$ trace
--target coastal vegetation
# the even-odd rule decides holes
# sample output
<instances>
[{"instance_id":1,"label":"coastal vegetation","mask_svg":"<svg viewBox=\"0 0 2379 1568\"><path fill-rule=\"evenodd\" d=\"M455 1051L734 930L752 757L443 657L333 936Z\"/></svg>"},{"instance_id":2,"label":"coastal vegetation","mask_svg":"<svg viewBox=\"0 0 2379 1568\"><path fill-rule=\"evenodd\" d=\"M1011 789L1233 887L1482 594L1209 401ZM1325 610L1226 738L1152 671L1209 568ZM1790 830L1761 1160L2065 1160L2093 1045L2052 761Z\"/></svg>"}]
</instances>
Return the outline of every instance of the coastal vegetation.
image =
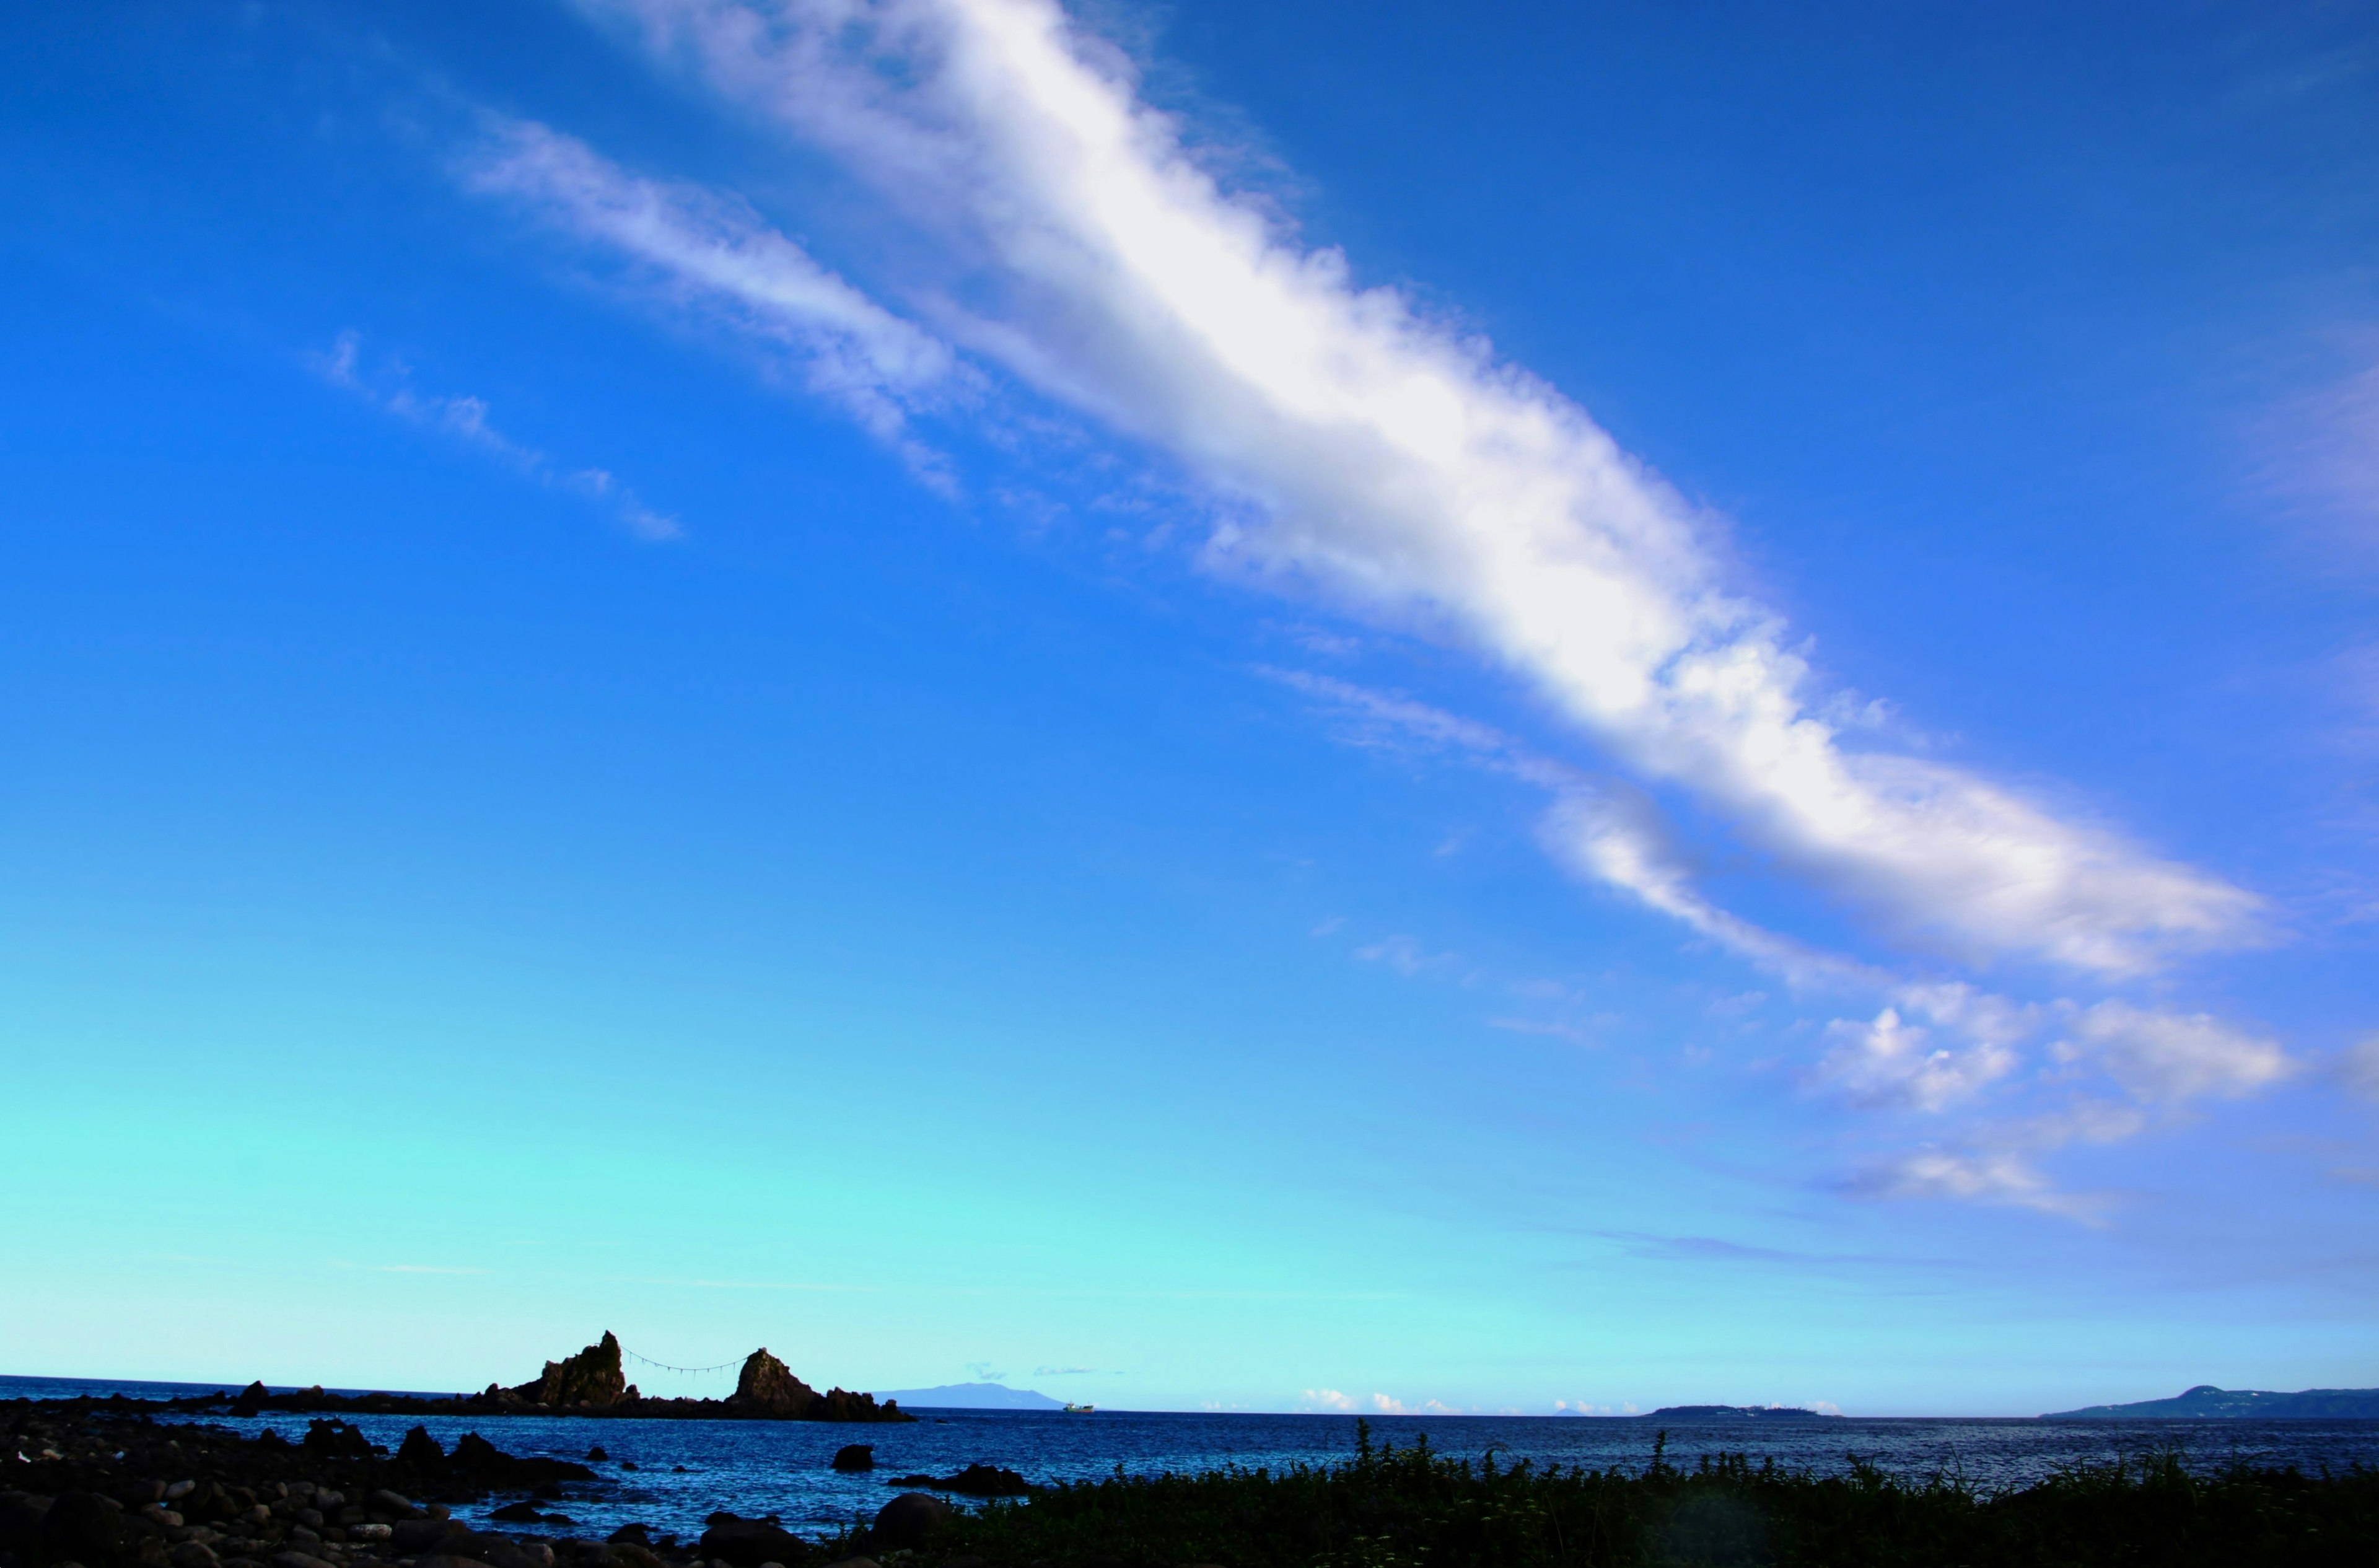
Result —
<instances>
[{"instance_id":1,"label":"coastal vegetation","mask_svg":"<svg viewBox=\"0 0 2379 1568\"><path fill-rule=\"evenodd\" d=\"M1837 1478L1792 1472L1723 1453L1674 1464L1660 1441L1648 1465L1627 1469L1548 1468L1434 1453L1424 1440L1402 1448L1375 1443L1364 1429L1356 1456L1338 1465L1104 1480L1043 1490L1025 1503L997 1503L950 1519L939 1540L945 1562L1060 1568L1150 1568L1202 1562L1230 1568L2237 1568L2243 1564L2364 1566L2379 1560L2379 1470L2314 1475L2240 1466L2209 1474L2193 1471L2172 1451L2065 1470L2024 1489L1991 1493L1948 1474L1906 1480L1857 1462Z\"/></svg>"}]
</instances>

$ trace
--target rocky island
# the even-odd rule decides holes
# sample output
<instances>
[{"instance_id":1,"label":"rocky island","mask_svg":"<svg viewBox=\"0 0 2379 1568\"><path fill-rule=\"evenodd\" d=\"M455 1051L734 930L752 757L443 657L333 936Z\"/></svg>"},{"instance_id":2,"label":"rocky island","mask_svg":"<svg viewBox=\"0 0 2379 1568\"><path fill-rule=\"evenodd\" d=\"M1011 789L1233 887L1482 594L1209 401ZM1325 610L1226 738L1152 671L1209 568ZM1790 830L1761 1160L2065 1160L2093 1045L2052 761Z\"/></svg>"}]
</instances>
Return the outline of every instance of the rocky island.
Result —
<instances>
[{"instance_id":1,"label":"rocky island","mask_svg":"<svg viewBox=\"0 0 2379 1568\"><path fill-rule=\"evenodd\" d=\"M262 1412L486 1417L561 1415L604 1417L888 1422L914 1420L891 1399L879 1403L873 1394L834 1388L821 1394L765 1348L755 1350L742 1367L735 1393L722 1400L645 1397L625 1377L617 1336L607 1331L597 1343L560 1361L548 1361L538 1378L510 1387L491 1382L482 1393L442 1396L393 1393L332 1393L319 1386L273 1393L258 1381L240 1392L169 1401L174 1408L250 1416Z\"/></svg>"}]
</instances>

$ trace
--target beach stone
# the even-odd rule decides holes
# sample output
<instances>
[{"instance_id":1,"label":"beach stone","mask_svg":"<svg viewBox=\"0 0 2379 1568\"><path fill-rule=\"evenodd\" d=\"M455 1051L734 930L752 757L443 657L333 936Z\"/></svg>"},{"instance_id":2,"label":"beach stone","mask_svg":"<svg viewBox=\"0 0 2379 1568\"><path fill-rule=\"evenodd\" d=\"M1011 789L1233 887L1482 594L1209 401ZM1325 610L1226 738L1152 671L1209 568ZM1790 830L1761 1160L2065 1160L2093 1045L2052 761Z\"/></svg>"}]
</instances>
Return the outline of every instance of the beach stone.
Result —
<instances>
[{"instance_id":1,"label":"beach stone","mask_svg":"<svg viewBox=\"0 0 2379 1568\"><path fill-rule=\"evenodd\" d=\"M607 1561L616 1568L663 1568L663 1560L646 1545L635 1540L615 1539L604 1548Z\"/></svg>"},{"instance_id":2,"label":"beach stone","mask_svg":"<svg viewBox=\"0 0 2379 1568\"><path fill-rule=\"evenodd\" d=\"M121 1511L97 1493L85 1490L63 1490L47 1510L42 1526L43 1544L53 1557L69 1556L81 1561L108 1562L125 1549L126 1526Z\"/></svg>"},{"instance_id":3,"label":"beach stone","mask_svg":"<svg viewBox=\"0 0 2379 1568\"><path fill-rule=\"evenodd\" d=\"M477 1568L477 1560L466 1556L441 1552L422 1555L415 1562L415 1568Z\"/></svg>"},{"instance_id":4,"label":"beach stone","mask_svg":"<svg viewBox=\"0 0 2379 1568\"><path fill-rule=\"evenodd\" d=\"M951 1513L948 1503L926 1492L907 1492L894 1498L876 1513L873 1532L876 1544L890 1550L912 1550L924 1545L948 1520Z\"/></svg>"},{"instance_id":5,"label":"beach stone","mask_svg":"<svg viewBox=\"0 0 2379 1568\"><path fill-rule=\"evenodd\" d=\"M873 1444L847 1444L838 1450L831 1462L831 1468L839 1472L863 1472L874 1469Z\"/></svg>"},{"instance_id":6,"label":"beach stone","mask_svg":"<svg viewBox=\"0 0 2379 1568\"><path fill-rule=\"evenodd\" d=\"M381 1489L370 1493L364 1501L365 1509L374 1514L386 1516L385 1522L416 1517L417 1511L407 1498L391 1490Z\"/></svg>"},{"instance_id":7,"label":"beach stone","mask_svg":"<svg viewBox=\"0 0 2379 1568\"><path fill-rule=\"evenodd\" d=\"M757 1568L770 1561L782 1565L801 1564L810 1554L809 1544L776 1525L762 1520L740 1518L731 1514L713 1514L696 1548L706 1558L727 1562L734 1568Z\"/></svg>"},{"instance_id":8,"label":"beach stone","mask_svg":"<svg viewBox=\"0 0 2379 1568\"><path fill-rule=\"evenodd\" d=\"M608 1543L613 1545L632 1543L640 1547L650 1548L650 1538L647 1526L640 1522L632 1522L622 1526L607 1538Z\"/></svg>"},{"instance_id":9,"label":"beach stone","mask_svg":"<svg viewBox=\"0 0 2379 1568\"><path fill-rule=\"evenodd\" d=\"M20 1491L11 1490L0 1494L0 1550L18 1551L32 1546L42 1540L43 1521L50 1506L50 1500Z\"/></svg>"},{"instance_id":10,"label":"beach stone","mask_svg":"<svg viewBox=\"0 0 2379 1568\"><path fill-rule=\"evenodd\" d=\"M208 1546L197 1540L186 1540L173 1546L168 1552L168 1560L174 1568L217 1568L218 1561L217 1554Z\"/></svg>"},{"instance_id":11,"label":"beach stone","mask_svg":"<svg viewBox=\"0 0 2379 1568\"><path fill-rule=\"evenodd\" d=\"M170 1484L165 1489L163 1499L165 1502L178 1502L198 1489L196 1480L187 1478Z\"/></svg>"},{"instance_id":12,"label":"beach stone","mask_svg":"<svg viewBox=\"0 0 2379 1568\"><path fill-rule=\"evenodd\" d=\"M391 1538L395 1550L402 1555L421 1555L453 1551L453 1541L468 1542L472 1535L467 1526L450 1519L420 1519L399 1522L392 1526Z\"/></svg>"},{"instance_id":13,"label":"beach stone","mask_svg":"<svg viewBox=\"0 0 2379 1568\"><path fill-rule=\"evenodd\" d=\"M284 1550L274 1555L270 1561L270 1568L332 1568L327 1560L310 1553L297 1550Z\"/></svg>"},{"instance_id":14,"label":"beach stone","mask_svg":"<svg viewBox=\"0 0 2379 1568\"><path fill-rule=\"evenodd\" d=\"M362 1523L346 1527L350 1540L376 1543L392 1539L393 1526L385 1523Z\"/></svg>"},{"instance_id":15,"label":"beach stone","mask_svg":"<svg viewBox=\"0 0 2379 1568\"><path fill-rule=\"evenodd\" d=\"M840 1560L837 1563L829 1565L829 1568L878 1568L878 1564L871 1557L858 1556ZM972 1561L980 1566L982 1559L954 1560L954 1562ZM944 1568L950 1568L948 1563Z\"/></svg>"}]
</instances>

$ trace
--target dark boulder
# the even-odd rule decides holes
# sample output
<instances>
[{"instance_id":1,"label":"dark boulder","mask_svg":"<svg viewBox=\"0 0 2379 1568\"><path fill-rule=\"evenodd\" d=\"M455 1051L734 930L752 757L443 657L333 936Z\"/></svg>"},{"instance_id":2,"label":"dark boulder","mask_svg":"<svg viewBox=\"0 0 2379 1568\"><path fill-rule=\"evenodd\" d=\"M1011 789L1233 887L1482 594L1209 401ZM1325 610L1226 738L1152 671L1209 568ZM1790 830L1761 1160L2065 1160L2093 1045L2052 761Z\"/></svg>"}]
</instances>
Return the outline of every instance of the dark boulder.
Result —
<instances>
[{"instance_id":1,"label":"dark boulder","mask_svg":"<svg viewBox=\"0 0 2379 1568\"><path fill-rule=\"evenodd\" d=\"M922 1488L981 1497L1026 1496L1035 1489L1017 1472L976 1463L953 1475L942 1478L923 1474L894 1478L888 1484L900 1487Z\"/></svg>"},{"instance_id":2,"label":"dark boulder","mask_svg":"<svg viewBox=\"0 0 2379 1568\"><path fill-rule=\"evenodd\" d=\"M1033 1488L1017 1472L976 1463L956 1475L944 1479L936 1489L972 1496L987 1497L1019 1496L1030 1494Z\"/></svg>"},{"instance_id":3,"label":"dark boulder","mask_svg":"<svg viewBox=\"0 0 2379 1568\"><path fill-rule=\"evenodd\" d=\"M51 1559L74 1559L89 1564L116 1562L127 1550L128 1535L123 1512L112 1500L87 1490L63 1490L48 1509L42 1526L42 1540Z\"/></svg>"},{"instance_id":4,"label":"dark boulder","mask_svg":"<svg viewBox=\"0 0 2379 1568\"><path fill-rule=\"evenodd\" d=\"M373 1458L376 1451L357 1428L335 1418L317 1418L310 1421L302 1445L308 1451L325 1458Z\"/></svg>"},{"instance_id":5,"label":"dark boulder","mask_svg":"<svg viewBox=\"0 0 2379 1568\"><path fill-rule=\"evenodd\" d=\"M457 1441L449 1457L452 1464L458 1468L477 1471L501 1469L513 1458L473 1430L463 1434Z\"/></svg>"},{"instance_id":6,"label":"dark boulder","mask_svg":"<svg viewBox=\"0 0 2379 1568\"><path fill-rule=\"evenodd\" d=\"M413 1466L443 1467L447 1459L446 1452L423 1426L417 1426L407 1431L394 1456L398 1462Z\"/></svg>"},{"instance_id":7,"label":"dark boulder","mask_svg":"<svg viewBox=\"0 0 2379 1568\"><path fill-rule=\"evenodd\" d=\"M491 1520L511 1523L541 1523L546 1516L529 1501L521 1501L494 1509L489 1515Z\"/></svg>"},{"instance_id":8,"label":"dark boulder","mask_svg":"<svg viewBox=\"0 0 2379 1568\"><path fill-rule=\"evenodd\" d=\"M254 1381L243 1390L232 1405L230 1413L235 1417L247 1417L255 1416L264 1406L270 1393L260 1381Z\"/></svg>"},{"instance_id":9,"label":"dark boulder","mask_svg":"<svg viewBox=\"0 0 2379 1568\"><path fill-rule=\"evenodd\" d=\"M640 1522L633 1522L622 1526L607 1538L607 1543L614 1545L628 1543L649 1549L651 1542L648 1528Z\"/></svg>"},{"instance_id":10,"label":"dark boulder","mask_svg":"<svg viewBox=\"0 0 2379 1568\"><path fill-rule=\"evenodd\" d=\"M43 1522L51 1506L51 1499L14 1490L0 1494L0 1551L23 1551L42 1540Z\"/></svg>"},{"instance_id":11,"label":"dark boulder","mask_svg":"<svg viewBox=\"0 0 2379 1568\"><path fill-rule=\"evenodd\" d=\"M392 1526L391 1544L396 1553L405 1556L441 1553L461 1554L472 1535L468 1527L460 1522L449 1519L415 1519L398 1522Z\"/></svg>"},{"instance_id":12,"label":"dark boulder","mask_svg":"<svg viewBox=\"0 0 2379 1568\"><path fill-rule=\"evenodd\" d=\"M874 1469L873 1444L848 1444L838 1450L831 1462L831 1468L839 1472L863 1472Z\"/></svg>"},{"instance_id":13,"label":"dark boulder","mask_svg":"<svg viewBox=\"0 0 2379 1568\"><path fill-rule=\"evenodd\" d=\"M876 1514L871 1536L872 1545L886 1550L913 1550L926 1545L950 1517L950 1506L940 1499L924 1492L908 1492L892 1499Z\"/></svg>"},{"instance_id":14,"label":"dark boulder","mask_svg":"<svg viewBox=\"0 0 2379 1568\"><path fill-rule=\"evenodd\" d=\"M607 1461L609 1457L607 1451L599 1444L591 1445L585 1458L588 1463Z\"/></svg>"},{"instance_id":15,"label":"dark boulder","mask_svg":"<svg viewBox=\"0 0 2379 1568\"><path fill-rule=\"evenodd\" d=\"M703 1558L722 1560L737 1568L758 1568L761 1563L777 1562L791 1568L811 1555L809 1543L767 1520L744 1519L727 1514L713 1514L697 1548Z\"/></svg>"}]
</instances>

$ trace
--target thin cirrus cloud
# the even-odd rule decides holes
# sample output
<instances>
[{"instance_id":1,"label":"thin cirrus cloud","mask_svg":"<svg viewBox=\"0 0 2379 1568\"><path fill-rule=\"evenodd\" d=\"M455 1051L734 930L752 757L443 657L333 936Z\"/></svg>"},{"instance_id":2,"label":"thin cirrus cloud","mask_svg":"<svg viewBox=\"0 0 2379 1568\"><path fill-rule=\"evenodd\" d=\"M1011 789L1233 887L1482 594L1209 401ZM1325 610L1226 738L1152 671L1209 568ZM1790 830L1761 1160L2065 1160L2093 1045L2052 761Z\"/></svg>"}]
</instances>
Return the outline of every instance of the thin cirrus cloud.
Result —
<instances>
[{"instance_id":1,"label":"thin cirrus cloud","mask_svg":"<svg viewBox=\"0 0 2379 1568\"><path fill-rule=\"evenodd\" d=\"M1549 696L1564 715L1642 778L1686 789L1777 861L1884 925L1978 957L2021 953L2106 976L2139 974L2185 951L2252 940L2260 900L2216 877L2148 854L2105 827L2063 816L1978 776L1926 759L1845 745L1778 616L1726 586L1691 506L1554 390L1472 341L1419 318L1395 291L1358 288L1338 252L1304 248L1255 203L1223 189L1184 148L1177 123L1139 101L1129 62L1075 27L1052 0L583 0L585 9L626 28L650 54L873 183L884 219L921 232L948 260L948 277L910 289L948 336L1038 388L1170 452L1230 505L1209 547L1214 560L1316 588L1378 620L1440 626ZM586 237L632 247L675 282L763 308L765 295L728 262L753 244L734 235L671 254L582 214Z\"/></svg>"},{"instance_id":2,"label":"thin cirrus cloud","mask_svg":"<svg viewBox=\"0 0 2379 1568\"><path fill-rule=\"evenodd\" d=\"M413 390L400 369L375 379L362 368L360 335L352 330L341 333L329 352L307 356L306 363L326 382L395 417L441 434L547 488L575 494L602 507L633 535L654 543L675 540L683 535L678 520L650 508L607 469L563 465L544 451L512 439L490 422L487 403L475 396L423 394Z\"/></svg>"},{"instance_id":3,"label":"thin cirrus cloud","mask_svg":"<svg viewBox=\"0 0 2379 1568\"><path fill-rule=\"evenodd\" d=\"M2276 1041L2212 1018L2138 1006L2118 997L2021 1001L1961 982L1914 977L1808 947L1713 907L1642 803L1488 727L1395 694L1304 671L1265 669L1265 675L1308 696L1332 716L1339 739L1360 747L1407 746L1450 755L1547 790L1546 840L1583 870L1807 993L1872 996L1882 1004L1872 1019L1833 1019L1824 1031L1828 1050L1802 1078L1808 1091L1867 1119L1870 1128L1853 1136L1870 1150L1841 1187L1864 1197L1941 1199L2021 1206L2088 1222L2102 1217L2105 1200L2061 1190L2041 1162L2073 1144L2116 1144L2150 1129L2158 1116L2204 1098L2235 1098L2268 1088L2301 1069ZM2379 1041L2340 1064L2346 1077L2379 1084ZM1496 1027L1581 1039L1572 1027L1533 1019L1491 1019ZM1407 936L1358 950L1357 957L1382 960L1423 948Z\"/></svg>"},{"instance_id":4,"label":"thin cirrus cloud","mask_svg":"<svg viewBox=\"0 0 2379 1568\"><path fill-rule=\"evenodd\" d=\"M795 352L810 389L843 404L869 430L922 458L926 455L905 438L906 406L951 377L956 361L942 341L889 312L817 262L801 247L770 228L746 202L686 184L659 182L630 175L577 140L544 126L489 115L483 136L463 165L465 182L480 193L513 199L558 227L602 243L646 268L669 294L688 306L732 308L731 325Z\"/></svg>"}]
</instances>

